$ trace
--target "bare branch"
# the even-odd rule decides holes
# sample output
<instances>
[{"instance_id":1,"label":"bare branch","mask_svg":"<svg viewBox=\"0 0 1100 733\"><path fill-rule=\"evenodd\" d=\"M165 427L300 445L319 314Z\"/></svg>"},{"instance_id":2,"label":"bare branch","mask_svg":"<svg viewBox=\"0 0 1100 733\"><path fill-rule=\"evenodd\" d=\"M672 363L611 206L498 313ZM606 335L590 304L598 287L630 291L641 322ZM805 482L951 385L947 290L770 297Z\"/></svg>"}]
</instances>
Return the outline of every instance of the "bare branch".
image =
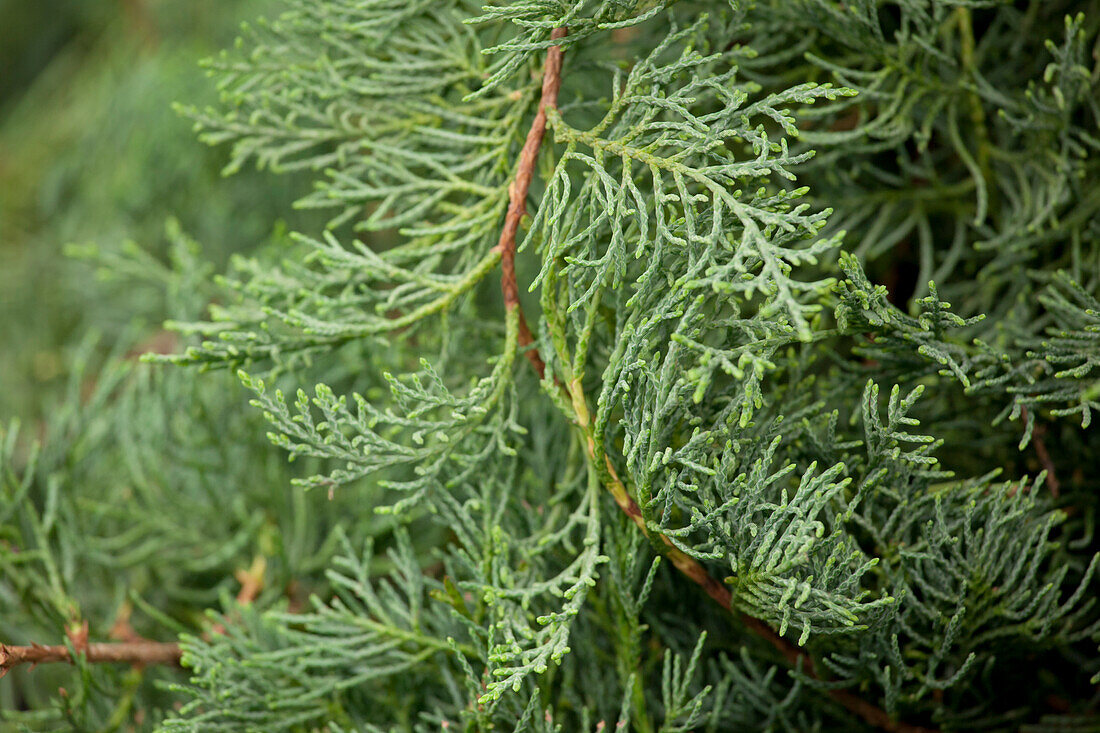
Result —
<instances>
[{"instance_id":1,"label":"bare branch","mask_svg":"<svg viewBox=\"0 0 1100 733\"><path fill-rule=\"evenodd\" d=\"M116 663L136 665L162 664L179 666L182 651L177 643L142 640L138 641L107 643L89 643L79 650L86 658L88 662L99 663ZM26 646L13 646L0 644L0 677L11 669L22 664L36 665L46 663L73 662L69 647L62 645L45 646L37 644Z\"/></svg>"}]
</instances>

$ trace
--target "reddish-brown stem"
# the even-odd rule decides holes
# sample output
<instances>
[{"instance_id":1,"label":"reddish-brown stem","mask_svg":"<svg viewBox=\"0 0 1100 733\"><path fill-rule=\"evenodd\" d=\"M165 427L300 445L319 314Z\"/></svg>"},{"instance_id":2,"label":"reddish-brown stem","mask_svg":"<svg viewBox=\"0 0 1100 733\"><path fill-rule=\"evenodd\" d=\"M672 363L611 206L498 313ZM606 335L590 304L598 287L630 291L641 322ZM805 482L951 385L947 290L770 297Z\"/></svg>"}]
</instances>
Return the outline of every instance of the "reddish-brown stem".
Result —
<instances>
[{"instance_id":1,"label":"reddish-brown stem","mask_svg":"<svg viewBox=\"0 0 1100 733\"><path fill-rule=\"evenodd\" d=\"M1060 495L1060 482L1057 477L1054 464L1046 446L1043 436L1045 430L1045 426L1036 426L1033 437L1036 453L1040 463L1047 472L1046 481L1052 496L1057 499Z\"/></svg>"},{"instance_id":2,"label":"reddish-brown stem","mask_svg":"<svg viewBox=\"0 0 1100 733\"><path fill-rule=\"evenodd\" d=\"M544 136L547 118L546 109L556 106L561 83L562 51L559 45L554 45L548 50L542 82L541 98L537 112L519 156L515 177L509 187L509 206L497 248L500 252L502 272L501 287L505 308L518 310L519 331L518 338L519 346L524 349L526 356L541 379L545 373L545 364L538 352L532 345L534 340L522 311L520 303L515 267L516 238L521 221L526 211L526 199L533 175L538 153ZM567 35L567 28L562 27L553 29L551 37L554 41Z\"/></svg>"},{"instance_id":3,"label":"reddish-brown stem","mask_svg":"<svg viewBox=\"0 0 1100 733\"><path fill-rule=\"evenodd\" d=\"M537 113L520 154L515 178L509 189L510 203L498 247L501 253L502 275L501 288L505 308L519 310L519 343L540 379L544 378L546 366L535 347L520 304L515 269L516 234L526 209L526 198L545 131L547 109L556 105L561 82L562 51L559 45L553 45L548 51L542 80L542 95ZM811 677L818 678L812 659L805 650L781 637L764 622L735 609L730 589L714 577L697 561L675 547L668 537L657 535L666 547L663 555L683 574L697 584L724 609L737 616L746 628L767 641L780 652L789 664ZM935 729L921 727L892 719L884 710L845 690L827 690L827 694L840 704L870 724L892 733L935 733ZM641 510L618 477L613 465L605 459L608 488L620 508L646 535L650 534ZM573 390L561 383L567 400L571 400L577 412L576 419L582 430L589 431L588 408L577 384ZM590 432L586 443L589 459L596 462L595 447ZM559 39L567 35L567 28L553 29L551 39Z\"/></svg>"},{"instance_id":4,"label":"reddish-brown stem","mask_svg":"<svg viewBox=\"0 0 1100 733\"><path fill-rule=\"evenodd\" d=\"M1046 484L1052 496L1056 499L1060 497L1060 482L1057 477L1054 463L1047 448L1044 438L1046 430L1046 425L1034 424L1032 432L1032 441L1036 454L1041 466L1046 472ZM1029 415L1028 407L1024 406L1021 410L1024 421L1028 421Z\"/></svg>"},{"instance_id":5,"label":"reddish-brown stem","mask_svg":"<svg viewBox=\"0 0 1100 733\"><path fill-rule=\"evenodd\" d=\"M122 663L134 665L164 664L169 665L178 665L181 657L181 651L178 643L142 640L137 641L106 643L89 643L79 646L78 650L83 652L88 662L111 663ZM0 677L10 669L22 664L36 664L73 661L69 648L63 645L44 646L36 644L28 646L12 646L0 644Z\"/></svg>"}]
</instances>

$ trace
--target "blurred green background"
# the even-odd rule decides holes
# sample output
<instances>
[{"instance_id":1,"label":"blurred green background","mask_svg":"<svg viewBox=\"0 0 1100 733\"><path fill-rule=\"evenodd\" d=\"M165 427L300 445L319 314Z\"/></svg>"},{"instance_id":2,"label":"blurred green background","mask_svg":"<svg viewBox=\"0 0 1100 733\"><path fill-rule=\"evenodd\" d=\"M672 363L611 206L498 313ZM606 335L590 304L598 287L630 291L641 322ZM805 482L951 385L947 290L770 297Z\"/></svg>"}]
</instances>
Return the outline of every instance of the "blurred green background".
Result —
<instances>
[{"instance_id":1,"label":"blurred green background","mask_svg":"<svg viewBox=\"0 0 1100 733\"><path fill-rule=\"evenodd\" d=\"M278 13L279 0L0 0L0 417L34 421L50 410L65 379L69 352L90 337L105 351L121 343L149 346L167 312L153 272L142 273L145 286L112 275L102 264L126 249L139 248L153 257L143 266L154 271L167 252L166 221L177 217L183 231L201 243L204 257L221 266L232 253L249 251L272 239L273 228L306 190L303 180L254 171L223 178L226 150L208 148L197 141L188 121L172 109L175 102L203 105L217 102L217 90L198 62L232 43L242 21Z\"/></svg>"}]
</instances>

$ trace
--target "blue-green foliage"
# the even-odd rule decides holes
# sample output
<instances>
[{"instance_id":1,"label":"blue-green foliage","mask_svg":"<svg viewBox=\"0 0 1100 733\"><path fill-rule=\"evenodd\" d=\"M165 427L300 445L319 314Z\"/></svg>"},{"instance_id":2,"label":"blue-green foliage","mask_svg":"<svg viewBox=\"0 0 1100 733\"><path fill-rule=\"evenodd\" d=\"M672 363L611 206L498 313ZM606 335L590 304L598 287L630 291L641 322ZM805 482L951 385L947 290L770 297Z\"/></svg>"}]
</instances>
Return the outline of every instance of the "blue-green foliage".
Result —
<instances>
[{"instance_id":1,"label":"blue-green foliage","mask_svg":"<svg viewBox=\"0 0 1100 733\"><path fill-rule=\"evenodd\" d=\"M251 163L316 179L299 207L330 210L329 224L240 259L196 296L193 254L160 275L186 303L171 314L187 348L157 361L237 370L256 410L194 397L219 377L161 365L150 383L105 377L79 414L104 416L44 442L53 463L27 457L9 436L4 460L3 538L35 549L29 556L3 550L2 598L47 610L54 627L90 613L71 608L85 593L98 600L97 633L127 593L155 631L183 633L185 675L167 689L132 694L169 731L441 730L859 730L868 724L838 689L909 723L962 730L1073 726L1089 713L1098 637L1094 410L1100 405L1100 129L1100 4L1032 0L759 0L755 3L589 0L500 3L295 0L279 19L247 28L238 49L209 62L224 97L221 107L188 111L206 141L230 147L229 173ZM527 345L517 308L501 304L497 246L521 149L537 108L547 48L564 49L563 84L540 149L517 244L518 285L535 344ZM129 495L61 492L83 475L56 468L104 435L120 435L99 472L125 478ZM233 603L231 575L257 557L273 566L261 598ZM680 570L693 561L729 592L733 614L713 603ZM743 623L748 616L806 652L793 664ZM71 579L115 585L114 605ZM548 372L539 381L522 356L537 347ZM134 252L107 263L141 272ZM254 442L265 429L278 452Z\"/></svg>"}]
</instances>

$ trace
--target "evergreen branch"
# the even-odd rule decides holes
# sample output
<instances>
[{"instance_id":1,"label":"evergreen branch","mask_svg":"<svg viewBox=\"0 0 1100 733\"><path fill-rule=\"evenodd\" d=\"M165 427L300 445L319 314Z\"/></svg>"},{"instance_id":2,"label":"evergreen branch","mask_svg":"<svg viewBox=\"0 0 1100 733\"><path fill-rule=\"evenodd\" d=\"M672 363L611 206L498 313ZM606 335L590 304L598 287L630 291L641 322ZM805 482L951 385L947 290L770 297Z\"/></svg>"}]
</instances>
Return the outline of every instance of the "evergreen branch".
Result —
<instances>
[{"instance_id":1,"label":"evergreen branch","mask_svg":"<svg viewBox=\"0 0 1100 733\"><path fill-rule=\"evenodd\" d=\"M649 539L655 537L666 546L661 551L678 571L698 585L727 612L736 613L745 627L768 642L780 652L790 665L815 679L819 679L812 658L802 647L786 640L761 620L734 609L731 591L715 578L696 560L678 548L669 537L659 533L651 533L641 509L617 474L609 456L604 453L601 467L588 406L579 379L573 379L569 385L560 385L567 400L572 403L575 419L584 434L587 456L619 507ZM519 312L519 345L527 348L533 341L519 301L514 261L518 228L526 209L526 198L545 131L548 109L555 109L561 82L562 50L558 44L548 49L543 78L541 102L520 155L516 176L509 188L510 202L499 245L502 273L501 289L505 308ZM931 733L932 729L894 720L886 711L845 690L831 689L826 693L837 702L875 727L896 733ZM532 348L525 353L540 379L544 378L546 365L536 349ZM561 39L568 32L565 27L554 28L552 39Z\"/></svg>"},{"instance_id":2,"label":"evergreen branch","mask_svg":"<svg viewBox=\"0 0 1100 733\"><path fill-rule=\"evenodd\" d=\"M100 299L84 280L59 279L59 293L88 293L66 333L107 327L107 341L61 359L75 374L56 405L47 401L40 441L0 431L0 676L16 664L71 664L0 681L0 729L161 730L184 733L507 729L527 733L613 728L665 733L690 730L1086 730L1100 666L1093 415L1100 412L1100 0L286 0L287 13L245 31L240 47L210 63L222 93L221 110L197 105L190 113L208 143L230 143L228 173L248 162L289 175L286 186L264 190L247 170L238 185L247 197L203 206L199 234L211 241L213 259L170 231L167 260L136 245L79 248L101 274L157 288ZM117 316L173 320L190 350L173 361L243 368L259 412L241 409L233 376L98 367ZM130 660L121 644L178 640L180 670ZM123 181L78 160L64 165L64 204L81 180L113 195ZM33 340L0 354L0 374L16 355L51 392L53 360L41 361ZM292 230L267 238L301 187ZM541 380L513 370L520 348ZM234 253L224 278L203 284ZM120 340L109 363L131 359Z\"/></svg>"},{"instance_id":3,"label":"evergreen branch","mask_svg":"<svg viewBox=\"0 0 1100 733\"><path fill-rule=\"evenodd\" d=\"M812 658L805 649L784 639L764 622L735 608L730 590L711 575L699 562L676 547L672 540L663 534L655 533L657 539L665 545L661 552L679 572L698 585L726 611L736 615L746 628L772 645L791 666L812 678L820 680ZM894 733L933 733L936 729L913 725L895 720L885 711L851 692L841 689L827 689L827 694L844 707L875 727ZM603 455L605 470L601 471L606 486L620 508L649 539L653 537L641 509L619 477L607 454ZM585 433L588 457L597 465L596 446L590 422L586 399L575 381L571 396L578 423Z\"/></svg>"}]
</instances>

